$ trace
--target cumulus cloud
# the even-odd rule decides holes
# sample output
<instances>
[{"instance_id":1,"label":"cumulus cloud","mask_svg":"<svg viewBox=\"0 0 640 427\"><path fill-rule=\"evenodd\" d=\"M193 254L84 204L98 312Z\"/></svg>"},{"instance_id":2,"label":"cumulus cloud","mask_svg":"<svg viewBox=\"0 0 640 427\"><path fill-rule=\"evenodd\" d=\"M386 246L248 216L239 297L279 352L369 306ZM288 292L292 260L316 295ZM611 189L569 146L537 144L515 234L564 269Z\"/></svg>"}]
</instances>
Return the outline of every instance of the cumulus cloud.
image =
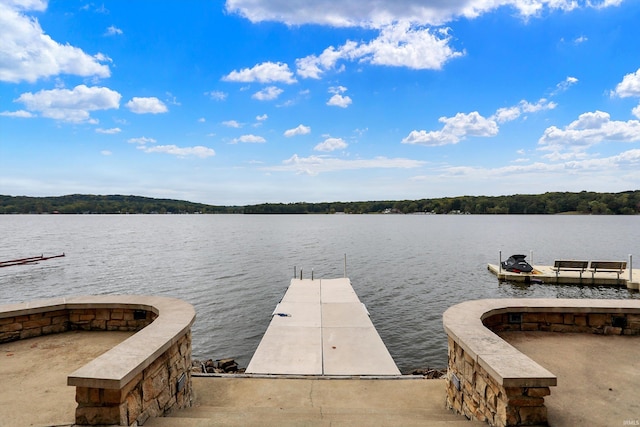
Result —
<instances>
[{"instance_id":1,"label":"cumulus cloud","mask_svg":"<svg viewBox=\"0 0 640 427\"><path fill-rule=\"evenodd\" d=\"M152 144L157 142L154 138L144 137L131 138L127 140L129 141L126 142L137 144L144 145L148 143L152 143Z\"/></svg>"},{"instance_id":2,"label":"cumulus cloud","mask_svg":"<svg viewBox=\"0 0 640 427\"><path fill-rule=\"evenodd\" d=\"M326 104L330 106L335 106L343 108L347 108L348 106L352 104L352 99L348 96L344 96L339 94L335 94L328 100Z\"/></svg>"},{"instance_id":3,"label":"cumulus cloud","mask_svg":"<svg viewBox=\"0 0 640 427\"><path fill-rule=\"evenodd\" d=\"M268 119L268 115L267 114L264 114L256 116L256 120L262 122L267 120Z\"/></svg>"},{"instance_id":4,"label":"cumulus cloud","mask_svg":"<svg viewBox=\"0 0 640 427\"><path fill-rule=\"evenodd\" d=\"M259 91L252 95L252 98L262 101L267 101L276 99L284 91L276 86L269 86Z\"/></svg>"},{"instance_id":5,"label":"cumulus cloud","mask_svg":"<svg viewBox=\"0 0 640 427\"><path fill-rule=\"evenodd\" d=\"M104 87L88 87L84 85L80 85L72 89L62 89L42 90L34 94L30 92L24 93L17 98L16 101L24 104L27 110L40 113L44 117L70 122L97 122L90 117L90 111L113 109L118 109L121 97L120 93Z\"/></svg>"},{"instance_id":6,"label":"cumulus cloud","mask_svg":"<svg viewBox=\"0 0 640 427\"><path fill-rule=\"evenodd\" d=\"M102 128L98 128L96 129L96 133L107 134L116 134L121 132L121 129L117 127L113 128L106 129Z\"/></svg>"},{"instance_id":7,"label":"cumulus cloud","mask_svg":"<svg viewBox=\"0 0 640 427\"><path fill-rule=\"evenodd\" d=\"M615 90L612 92L612 96L617 96L621 98L630 97L640 97L640 68L635 73L631 73L624 76L622 81L617 85Z\"/></svg>"},{"instance_id":8,"label":"cumulus cloud","mask_svg":"<svg viewBox=\"0 0 640 427\"><path fill-rule=\"evenodd\" d=\"M509 121L513 121L525 113L533 113L545 110L550 110L555 108L557 104L546 99L542 98L533 104L527 101L523 100L516 106L506 107L498 109L494 115L489 118L490 120L494 120L499 123L504 123Z\"/></svg>"},{"instance_id":9,"label":"cumulus cloud","mask_svg":"<svg viewBox=\"0 0 640 427\"><path fill-rule=\"evenodd\" d=\"M238 138L232 139L232 143L236 144L237 143L265 143L266 139L260 136L258 136L251 134L246 134L248 135L243 135Z\"/></svg>"},{"instance_id":10,"label":"cumulus cloud","mask_svg":"<svg viewBox=\"0 0 640 427\"><path fill-rule=\"evenodd\" d=\"M349 145L341 138L328 138L321 143L317 144L314 148L315 151L319 151L328 152L344 149Z\"/></svg>"},{"instance_id":11,"label":"cumulus cloud","mask_svg":"<svg viewBox=\"0 0 640 427\"><path fill-rule=\"evenodd\" d=\"M640 121L636 120L622 121L613 121L608 113L600 111L583 113L574 121L562 129L552 126L547 128L538 142L541 150L556 152L567 150L579 153L589 147L604 141L635 142L640 141Z\"/></svg>"},{"instance_id":12,"label":"cumulus cloud","mask_svg":"<svg viewBox=\"0 0 640 427\"><path fill-rule=\"evenodd\" d=\"M289 68L288 64L282 63L265 62L256 65L252 68L247 68L237 71L235 70L222 78L223 81L248 83L252 82L267 83L279 83L292 84L297 82Z\"/></svg>"},{"instance_id":13,"label":"cumulus cloud","mask_svg":"<svg viewBox=\"0 0 640 427\"><path fill-rule=\"evenodd\" d=\"M292 172L298 174L316 175L322 173L349 170L368 169L408 169L420 167L426 162L416 160L401 158L376 157L371 159L357 159L353 160L322 156L299 157L296 153L290 158L283 161L281 165L274 166L263 168L267 171L282 172Z\"/></svg>"},{"instance_id":14,"label":"cumulus cloud","mask_svg":"<svg viewBox=\"0 0 640 427\"><path fill-rule=\"evenodd\" d=\"M165 113L169 110L166 105L156 97L133 97L130 101L125 104L128 109L134 113L139 114L145 114L149 113L152 114Z\"/></svg>"},{"instance_id":15,"label":"cumulus cloud","mask_svg":"<svg viewBox=\"0 0 640 427\"><path fill-rule=\"evenodd\" d=\"M229 120L227 121L223 121L222 124L227 127L235 128L239 128L243 125L235 120Z\"/></svg>"},{"instance_id":16,"label":"cumulus cloud","mask_svg":"<svg viewBox=\"0 0 640 427\"><path fill-rule=\"evenodd\" d=\"M122 35L123 33L123 31L119 28L116 27L112 25L108 27L105 33L106 36Z\"/></svg>"},{"instance_id":17,"label":"cumulus cloud","mask_svg":"<svg viewBox=\"0 0 640 427\"><path fill-rule=\"evenodd\" d=\"M47 10L47 1L8 1L0 2L0 59L0 81L15 83L26 81L32 83L40 79L61 74L69 74L84 77L95 77L105 78L110 76L110 68L100 62L108 58L100 54L93 56L86 53L79 48L66 44L60 44L46 34L36 19L27 15L28 12Z\"/></svg>"},{"instance_id":18,"label":"cumulus cloud","mask_svg":"<svg viewBox=\"0 0 640 427\"><path fill-rule=\"evenodd\" d=\"M333 87L329 88L329 93L335 94L328 100L326 104L330 106L335 106L343 108L347 108L352 103L352 99L348 96L343 96L342 93L346 92L347 88L342 86Z\"/></svg>"},{"instance_id":19,"label":"cumulus cloud","mask_svg":"<svg viewBox=\"0 0 640 427\"><path fill-rule=\"evenodd\" d=\"M159 145L157 146L140 146L137 148L147 153L163 153L172 155L183 158L191 156L195 157L204 158L215 156L215 152L213 149L203 146L183 147L179 147L175 145Z\"/></svg>"},{"instance_id":20,"label":"cumulus cloud","mask_svg":"<svg viewBox=\"0 0 640 427\"><path fill-rule=\"evenodd\" d=\"M10 117L15 118L31 118L35 117L33 114L27 111L23 110L18 110L16 111L8 111L0 112L0 116Z\"/></svg>"},{"instance_id":21,"label":"cumulus cloud","mask_svg":"<svg viewBox=\"0 0 640 427\"><path fill-rule=\"evenodd\" d=\"M272 21L282 22L288 25L318 24L336 27L355 27L378 28L400 21L432 25L441 25L459 17L474 18L502 7L510 7L525 18L539 14L546 10L557 10L568 11L585 7L600 8L620 5L622 0L466 0L440 1L408 0L383 1L375 0L318 0L311 2L303 0L278 1L260 0L226 0L227 12L239 14L253 22Z\"/></svg>"},{"instance_id":22,"label":"cumulus cloud","mask_svg":"<svg viewBox=\"0 0 640 427\"><path fill-rule=\"evenodd\" d=\"M556 89L551 93L551 96L554 96L566 91L567 90L572 86L577 83L578 83L578 79L574 77L570 76L568 76L565 80L561 82L556 85Z\"/></svg>"},{"instance_id":23,"label":"cumulus cloud","mask_svg":"<svg viewBox=\"0 0 640 427\"><path fill-rule=\"evenodd\" d=\"M484 117L477 112L473 112L468 114L463 113L459 113L452 117L442 117L438 120L444 124L443 129L436 131L413 131L406 137L402 141L402 143L432 146L438 146L452 144L456 144L460 141L468 136L487 137L498 135L498 126L495 120L488 119Z\"/></svg>"},{"instance_id":24,"label":"cumulus cloud","mask_svg":"<svg viewBox=\"0 0 640 427\"><path fill-rule=\"evenodd\" d=\"M286 137L290 137L308 134L311 132L311 128L307 126L301 124L295 128L286 130L284 133L285 138Z\"/></svg>"},{"instance_id":25,"label":"cumulus cloud","mask_svg":"<svg viewBox=\"0 0 640 427\"><path fill-rule=\"evenodd\" d=\"M208 96L212 99L218 101L223 101L227 99L228 94L224 92L220 91L211 91L203 93Z\"/></svg>"},{"instance_id":26,"label":"cumulus cloud","mask_svg":"<svg viewBox=\"0 0 640 427\"><path fill-rule=\"evenodd\" d=\"M326 49L318 56L312 55L296 60L297 73L300 77L319 79L326 71L335 69L338 61L346 61L365 62L377 65L404 67L415 69L441 69L446 62L454 58L465 55L450 46L451 39L447 29L434 29L422 27L417 27L406 22L401 22L383 27L378 37L367 43L359 43L348 41L337 49L332 46Z\"/></svg>"}]
</instances>

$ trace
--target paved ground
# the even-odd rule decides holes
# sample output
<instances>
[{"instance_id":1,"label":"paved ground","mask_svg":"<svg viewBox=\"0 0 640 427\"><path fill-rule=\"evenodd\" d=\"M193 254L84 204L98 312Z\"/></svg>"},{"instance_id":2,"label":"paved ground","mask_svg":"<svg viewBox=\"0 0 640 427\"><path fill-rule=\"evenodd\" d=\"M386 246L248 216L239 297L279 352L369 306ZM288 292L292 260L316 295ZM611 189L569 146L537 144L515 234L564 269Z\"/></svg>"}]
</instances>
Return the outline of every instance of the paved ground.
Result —
<instances>
[{"instance_id":1,"label":"paved ground","mask_svg":"<svg viewBox=\"0 0 640 427\"><path fill-rule=\"evenodd\" d=\"M67 375L116 345L132 334L128 332L71 332L28 339L15 342L0 344L0 376L2 383L0 390L0 427L69 425L75 422L75 387L67 386Z\"/></svg>"},{"instance_id":2,"label":"paved ground","mask_svg":"<svg viewBox=\"0 0 640 427\"><path fill-rule=\"evenodd\" d=\"M551 388L551 395L544 398L548 411L548 419L551 426L640 426L640 336L609 336L582 334L565 334L546 332L508 332L499 334L514 346L557 376L559 385Z\"/></svg>"},{"instance_id":3,"label":"paved ground","mask_svg":"<svg viewBox=\"0 0 640 427\"><path fill-rule=\"evenodd\" d=\"M638 387L640 383L640 337L607 336L578 334L559 334L536 332L504 333L506 340L558 376L558 387L552 387L551 396L545 397L551 426L573 426L577 425L606 426L640 425L640 394ZM10 343L0 344L0 376L2 383L0 390L0 427L69 425L73 423L75 406L75 389L66 385L66 376L85 363L125 339L129 333L107 332L72 332ZM268 380L264 387L275 387L277 397L287 395L292 382L280 380ZM337 388L330 395L338 397L354 385L345 380L342 392L340 383L336 382L326 385ZM371 391L371 399L383 399L385 394L378 395L379 391ZM363 399L368 399L366 389L358 392ZM444 389L442 395L436 405L443 405ZM297 388L306 386L296 382Z\"/></svg>"}]
</instances>

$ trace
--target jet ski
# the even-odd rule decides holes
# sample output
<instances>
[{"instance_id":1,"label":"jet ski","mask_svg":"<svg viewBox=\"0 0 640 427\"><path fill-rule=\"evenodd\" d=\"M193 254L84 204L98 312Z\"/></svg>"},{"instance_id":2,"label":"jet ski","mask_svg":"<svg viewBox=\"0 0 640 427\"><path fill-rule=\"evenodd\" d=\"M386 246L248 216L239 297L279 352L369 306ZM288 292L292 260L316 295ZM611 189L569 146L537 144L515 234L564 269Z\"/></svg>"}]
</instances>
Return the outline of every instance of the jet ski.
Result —
<instances>
[{"instance_id":1,"label":"jet ski","mask_svg":"<svg viewBox=\"0 0 640 427\"><path fill-rule=\"evenodd\" d=\"M502 262L502 268L507 271L511 272L520 273L529 273L533 271L533 267L525 261L525 255L511 255L507 260Z\"/></svg>"}]
</instances>

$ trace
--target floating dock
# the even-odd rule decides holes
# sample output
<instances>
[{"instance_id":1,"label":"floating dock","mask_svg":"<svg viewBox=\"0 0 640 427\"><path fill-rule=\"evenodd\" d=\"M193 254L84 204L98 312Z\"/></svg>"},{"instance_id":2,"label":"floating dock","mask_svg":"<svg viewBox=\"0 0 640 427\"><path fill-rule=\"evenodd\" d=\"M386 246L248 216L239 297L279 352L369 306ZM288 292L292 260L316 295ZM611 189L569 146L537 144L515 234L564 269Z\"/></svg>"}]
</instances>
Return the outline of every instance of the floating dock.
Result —
<instances>
[{"instance_id":1,"label":"floating dock","mask_svg":"<svg viewBox=\"0 0 640 427\"><path fill-rule=\"evenodd\" d=\"M348 278L338 279L292 279L290 285L281 302L277 305L267 330L246 369L247 374L333 376L397 376L401 374L370 319L368 312L355 293Z\"/></svg>"},{"instance_id":2,"label":"floating dock","mask_svg":"<svg viewBox=\"0 0 640 427\"><path fill-rule=\"evenodd\" d=\"M488 270L495 274L500 281L504 281L524 283L548 283L553 284L586 285L603 286L624 287L634 290L640 290L640 269L625 269L620 273L605 271L599 271L593 272L589 270L582 271L571 271L561 270L558 274L553 266L539 265L534 265L532 273L518 273L506 271L495 264L488 264Z\"/></svg>"}]
</instances>

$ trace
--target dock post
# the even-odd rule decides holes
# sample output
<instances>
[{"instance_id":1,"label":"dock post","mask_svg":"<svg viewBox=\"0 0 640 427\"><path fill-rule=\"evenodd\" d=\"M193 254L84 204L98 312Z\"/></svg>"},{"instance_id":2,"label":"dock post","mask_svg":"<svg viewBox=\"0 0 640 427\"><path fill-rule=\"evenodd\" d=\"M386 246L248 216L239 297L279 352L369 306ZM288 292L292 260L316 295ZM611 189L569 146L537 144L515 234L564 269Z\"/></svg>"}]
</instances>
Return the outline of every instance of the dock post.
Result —
<instances>
[{"instance_id":1,"label":"dock post","mask_svg":"<svg viewBox=\"0 0 640 427\"><path fill-rule=\"evenodd\" d=\"M498 263L499 269L499 274L503 273L502 272L502 252L500 249L499 254L499 265Z\"/></svg>"},{"instance_id":2,"label":"dock post","mask_svg":"<svg viewBox=\"0 0 640 427\"><path fill-rule=\"evenodd\" d=\"M304 270L300 269L300 280L302 280L303 271Z\"/></svg>"},{"instance_id":3,"label":"dock post","mask_svg":"<svg viewBox=\"0 0 640 427\"><path fill-rule=\"evenodd\" d=\"M311 275L311 279L313 282L314 278L314 271L312 268Z\"/></svg>"},{"instance_id":4,"label":"dock post","mask_svg":"<svg viewBox=\"0 0 640 427\"><path fill-rule=\"evenodd\" d=\"M294 266L293 271L294 272L293 277L295 279L297 277L296 266Z\"/></svg>"},{"instance_id":5,"label":"dock post","mask_svg":"<svg viewBox=\"0 0 640 427\"><path fill-rule=\"evenodd\" d=\"M530 257L529 263L532 267L533 265L533 250L530 250L529 259Z\"/></svg>"},{"instance_id":6,"label":"dock post","mask_svg":"<svg viewBox=\"0 0 640 427\"><path fill-rule=\"evenodd\" d=\"M633 272L632 255L633 254L629 254L629 282L630 284L633 283L633 275L632 277Z\"/></svg>"}]
</instances>

